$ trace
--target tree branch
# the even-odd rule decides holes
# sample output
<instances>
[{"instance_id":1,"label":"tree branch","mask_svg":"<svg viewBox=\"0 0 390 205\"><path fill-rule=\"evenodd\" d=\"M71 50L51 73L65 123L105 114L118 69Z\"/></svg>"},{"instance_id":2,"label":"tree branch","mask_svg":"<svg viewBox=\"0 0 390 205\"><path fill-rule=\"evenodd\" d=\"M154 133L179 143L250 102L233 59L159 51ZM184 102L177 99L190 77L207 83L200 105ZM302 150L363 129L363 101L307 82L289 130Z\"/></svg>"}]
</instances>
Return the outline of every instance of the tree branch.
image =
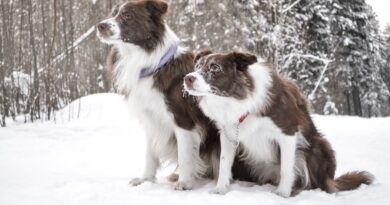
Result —
<instances>
[{"instance_id":1,"label":"tree branch","mask_svg":"<svg viewBox=\"0 0 390 205\"><path fill-rule=\"evenodd\" d=\"M284 13L288 11L293 8L296 4L297 4L302 0L298 0L296 1L288 7L281 12Z\"/></svg>"}]
</instances>

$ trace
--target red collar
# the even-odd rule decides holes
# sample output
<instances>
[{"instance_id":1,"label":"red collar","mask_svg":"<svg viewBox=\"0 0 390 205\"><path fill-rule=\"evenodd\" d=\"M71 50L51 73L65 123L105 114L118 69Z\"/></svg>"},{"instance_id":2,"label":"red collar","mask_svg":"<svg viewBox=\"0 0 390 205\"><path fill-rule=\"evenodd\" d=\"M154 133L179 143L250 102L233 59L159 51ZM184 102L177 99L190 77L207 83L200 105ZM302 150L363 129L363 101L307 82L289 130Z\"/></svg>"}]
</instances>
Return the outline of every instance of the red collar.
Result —
<instances>
[{"instance_id":1,"label":"red collar","mask_svg":"<svg viewBox=\"0 0 390 205\"><path fill-rule=\"evenodd\" d=\"M242 115L239 119L239 124L243 123L247 117L248 117L250 113L248 111L246 114Z\"/></svg>"}]
</instances>

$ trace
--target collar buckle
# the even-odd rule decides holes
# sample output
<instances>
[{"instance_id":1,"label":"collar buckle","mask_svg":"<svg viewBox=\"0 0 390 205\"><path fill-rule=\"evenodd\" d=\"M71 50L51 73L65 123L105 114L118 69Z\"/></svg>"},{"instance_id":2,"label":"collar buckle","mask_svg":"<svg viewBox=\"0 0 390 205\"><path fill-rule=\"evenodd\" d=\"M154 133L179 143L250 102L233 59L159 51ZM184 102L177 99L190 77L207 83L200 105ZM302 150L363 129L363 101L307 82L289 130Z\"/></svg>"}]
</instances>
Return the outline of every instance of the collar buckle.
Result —
<instances>
[{"instance_id":1,"label":"collar buckle","mask_svg":"<svg viewBox=\"0 0 390 205\"><path fill-rule=\"evenodd\" d=\"M246 114L242 115L239 119L239 124L242 124L249 115L251 113L247 112Z\"/></svg>"}]
</instances>

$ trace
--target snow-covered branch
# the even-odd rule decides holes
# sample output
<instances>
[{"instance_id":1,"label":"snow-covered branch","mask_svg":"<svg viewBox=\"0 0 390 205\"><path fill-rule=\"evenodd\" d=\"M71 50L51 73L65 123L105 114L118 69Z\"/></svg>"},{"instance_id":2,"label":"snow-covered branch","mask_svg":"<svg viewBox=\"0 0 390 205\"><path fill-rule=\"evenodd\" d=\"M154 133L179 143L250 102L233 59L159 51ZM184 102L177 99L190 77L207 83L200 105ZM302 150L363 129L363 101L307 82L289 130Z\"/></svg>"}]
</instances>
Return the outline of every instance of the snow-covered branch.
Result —
<instances>
[{"instance_id":1,"label":"snow-covered branch","mask_svg":"<svg viewBox=\"0 0 390 205\"><path fill-rule=\"evenodd\" d=\"M301 58L308 58L313 59L318 61L322 61L324 64L325 62L325 64L330 62L330 60L326 58L320 58L320 57L309 54L304 54L306 55L300 55Z\"/></svg>"},{"instance_id":2,"label":"snow-covered branch","mask_svg":"<svg viewBox=\"0 0 390 205\"><path fill-rule=\"evenodd\" d=\"M290 54L285 56L284 59L288 58L289 59L293 58L294 57L307 59L311 59L319 61L321 61L325 64L329 62L330 60L326 58L322 58L317 56L315 56L311 54L302 54L292 53Z\"/></svg>"},{"instance_id":3,"label":"snow-covered branch","mask_svg":"<svg viewBox=\"0 0 390 205\"><path fill-rule=\"evenodd\" d=\"M325 65L322 71L321 70L321 74L315 85L314 89L312 91L309 95L309 97L308 95L309 100L313 100L314 98L314 96L317 90L325 75L325 71L326 72L331 61L328 61Z\"/></svg>"},{"instance_id":4,"label":"snow-covered branch","mask_svg":"<svg viewBox=\"0 0 390 205\"><path fill-rule=\"evenodd\" d=\"M302 0L298 0L296 1L288 7L281 12L284 13L288 11L293 8L296 4L297 4Z\"/></svg>"},{"instance_id":5,"label":"snow-covered branch","mask_svg":"<svg viewBox=\"0 0 390 205\"><path fill-rule=\"evenodd\" d=\"M53 58L51 62L45 66L39 69L38 72L40 73L50 66L51 65L57 63L61 61L68 55L68 51L73 49L77 49L79 45L91 35L95 30L95 26L92 26L88 31L83 34L77 39L73 42L71 46L68 47L66 51L64 51L60 54Z\"/></svg>"},{"instance_id":6,"label":"snow-covered branch","mask_svg":"<svg viewBox=\"0 0 390 205\"><path fill-rule=\"evenodd\" d=\"M328 60L325 65L318 80L317 81L315 87L308 97L309 97L310 100L313 100L314 98L314 96L318 88L324 77L325 73L327 70L329 66L330 62L332 62L332 60ZM334 56L342 41L339 41L331 54L331 59L334 59Z\"/></svg>"}]
</instances>

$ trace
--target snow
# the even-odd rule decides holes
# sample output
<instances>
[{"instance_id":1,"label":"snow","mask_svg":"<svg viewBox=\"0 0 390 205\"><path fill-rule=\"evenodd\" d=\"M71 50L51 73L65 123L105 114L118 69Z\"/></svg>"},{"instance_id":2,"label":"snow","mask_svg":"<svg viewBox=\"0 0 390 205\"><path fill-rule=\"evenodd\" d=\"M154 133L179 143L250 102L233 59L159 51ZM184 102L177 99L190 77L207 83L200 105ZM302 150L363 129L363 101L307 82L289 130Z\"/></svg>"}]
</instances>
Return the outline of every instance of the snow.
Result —
<instances>
[{"instance_id":1,"label":"snow","mask_svg":"<svg viewBox=\"0 0 390 205\"><path fill-rule=\"evenodd\" d=\"M348 171L357 170L368 170L377 177L377 182L370 186L363 186L357 190L335 194L328 194L319 190L305 191L295 197L287 199L279 197L272 192L275 188L269 185L263 186L251 186L235 183L232 187L232 191L224 196L208 194L214 186L214 182L210 182L192 191L181 192L172 190L172 185L166 181L165 176L172 172L174 166L168 166L160 171L157 183L146 183L138 187L128 187L127 182L133 177L140 176L143 167L144 133L136 119L128 115L122 96L114 94L96 94L76 101L56 114L56 122L37 122L33 124L10 123L9 127L0 130L0 205L27 204L36 205L57 204L127 204L184 204L190 205L211 204L287 204L390 204L390 157L389 153L390 141L390 118L361 119L356 117L324 116L313 115L318 128L327 136L336 152L338 163L337 176Z\"/></svg>"},{"instance_id":2,"label":"snow","mask_svg":"<svg viewBox=\"0 0 390 205\"><path fill-rule=\"evenodd\" d=\"M204 4L204 0L191 0L187 3L191 4L195 5L194 6L202 4Z\"/></svg>"},{"instance_id":3,"label":"snow","mask_svg":"<svg viewBox=\"0 0 390 205\"><path fill-rule=\"evenodd\" d=\"M390 24L390 13L388 10L388 9L390 6L390 1L386 0L367 0L366 2L371 5L374 11L378 16L378 19L380 23L382 29L383 29L387 26L386 25Z\"/></svg>"},{"instance_id":4,"label":"snow","mask_svg":"<svg viewBox=\"0 0 390 205\"><path fill-rule=\"evenodd\" d=\"M32 81L31 76L25 73L18 71L13 71L12 74L13 82L13 86L20 89L21 94L26 96L26 94L27 96L29 91L29 87L32 83ZM6 85L7 83L11 84L12 82L12 81L11 77L6 77L5 80Z\"/></svg>"}]
</instances>

